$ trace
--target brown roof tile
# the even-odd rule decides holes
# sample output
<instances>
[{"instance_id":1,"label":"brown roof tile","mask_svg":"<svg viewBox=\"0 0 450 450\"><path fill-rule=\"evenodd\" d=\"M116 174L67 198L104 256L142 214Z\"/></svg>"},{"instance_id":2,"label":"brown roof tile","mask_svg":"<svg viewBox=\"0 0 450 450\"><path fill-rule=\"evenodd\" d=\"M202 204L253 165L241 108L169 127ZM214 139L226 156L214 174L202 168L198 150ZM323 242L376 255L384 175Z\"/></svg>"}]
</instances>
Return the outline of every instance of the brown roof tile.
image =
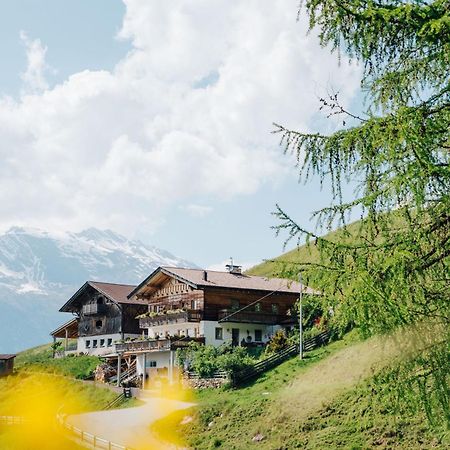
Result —
<instances>
[{"instance_id":1,"label":"brown roof tile","mask_svg":"<svg viewBox=\"0 0 450 450\"><path fill-rule=\"evenodd\" d=\"M100 282L90 281L88 283L95 289L109 297L118 303L129 304L133 304L135 303L142 304L142 302L138 302L128 299L127 297L133 290L136 286L133 285L119 284Z\"/></svg>"},{"instance_id":2,"label":"brown roof tile","mask_svg":"<svg viewBox=\"0 0 450 450\"><path fill-rule=\"evenodd\" d=\"M0 354L0 360L8 360L16 357L16 355L14 354Z\"/></svg>"},{"instance_id":3,"label":"brown roof tile","mask_svg":"<svg viewBox=\"0 0 450 450\"><path fill-rule=\"evenodd\" d=\"M231 288L252 290L273 291L293 293L299 293L302 288L300 283L286 279L274 278L269 278L257 276L252 276L244 274L234 274L229 272L213 271L209 270L162 267L167 271L172 273L198 286ZM308 287L304 286L303 293L308 293L312 294L316 292ZM207 281L203 278L206 271Z\"/></svg>"}]
</instances>

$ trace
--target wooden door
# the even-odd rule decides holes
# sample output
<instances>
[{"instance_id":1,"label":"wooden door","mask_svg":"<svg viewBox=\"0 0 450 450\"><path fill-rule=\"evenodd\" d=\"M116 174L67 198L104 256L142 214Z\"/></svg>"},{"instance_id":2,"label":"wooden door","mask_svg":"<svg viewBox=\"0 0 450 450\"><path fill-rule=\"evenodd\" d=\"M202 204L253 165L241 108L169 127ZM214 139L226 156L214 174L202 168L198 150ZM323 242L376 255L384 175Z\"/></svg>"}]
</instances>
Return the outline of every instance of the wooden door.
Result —
<instances>
[{"instance_id":1,"label":"wooden door","mask_svg":"<svg viewBox=\"0 0 450 450\"><path fill-rule=\"evenodd\" d=\"M234 346L238 346L239 344L239 331L241 330L234 328L232 328L232 345Z\"/></svg>"}]
</instances>

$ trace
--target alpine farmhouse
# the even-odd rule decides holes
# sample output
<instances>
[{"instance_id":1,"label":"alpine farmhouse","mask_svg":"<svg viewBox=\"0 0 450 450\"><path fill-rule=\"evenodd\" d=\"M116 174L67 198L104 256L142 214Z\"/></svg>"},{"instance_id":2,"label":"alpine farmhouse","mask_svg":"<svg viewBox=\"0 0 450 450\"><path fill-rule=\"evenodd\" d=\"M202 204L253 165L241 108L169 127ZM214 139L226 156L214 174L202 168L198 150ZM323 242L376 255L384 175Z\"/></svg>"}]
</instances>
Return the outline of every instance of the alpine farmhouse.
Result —
<instances>
[{"instance_id":1,"label":"alpine farmhouse","mask_svg":"<svg viewBox=\"0 0 450 450\"><path fill-rule=\"evenodd\" d=\"M167 267L159 267L137 286L115 285L107 283L87 282L59 311L74 313L75 319L52 333L55 338L77 337L77 352L100 355L118 368L117 382L133 380L142 387L152 386L154 379L165 378L172 382L175 376L175 351L194 341L207 345L219 346L226 343L236 346L264 346L279 328L289 330L296 324L295 304L301 290L306 294L315 294L313 290L296 282L283 279L245 275L239 266L227 265L227 271L220 271Z\"/></svg>"}]
</instances>

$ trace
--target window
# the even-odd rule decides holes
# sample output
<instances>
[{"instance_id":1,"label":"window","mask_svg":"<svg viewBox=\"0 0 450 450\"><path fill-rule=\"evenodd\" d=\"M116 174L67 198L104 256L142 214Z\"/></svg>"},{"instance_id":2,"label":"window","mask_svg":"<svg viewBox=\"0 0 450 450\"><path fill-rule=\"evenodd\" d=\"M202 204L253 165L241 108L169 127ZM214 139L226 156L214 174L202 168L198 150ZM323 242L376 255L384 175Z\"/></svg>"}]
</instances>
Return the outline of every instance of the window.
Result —
<instances>
[{"instance_id":1,"label":"window","mask_svg":"<svg viewBox=\"0 0 450 450\"><path fill-rule=\"evenodd\" d=\"M257 342L261 342L262 340L262 330L260 330L256 329L255 332L255 341Z\"/></svg>"},{"instance_id":2,"label":"window","mask_svg":"<svg viewBox=\"0 0 450 450\"><path fill-rule=\"evenodd\" d=\"M103 322L102 320L97 320L95 324L96 328L98 329L102 328Z\"/></svg>"},{"instance_id":3,"label":"window","mask_svg":"<svg viewBox=\"0 0 450 450\"><path fill-rule=\"evenodd\" d=\"M157 367L157 361L151 360L147 360L146 363L146 368L153 368Z\"/></svg>"},{"instance_id":4,"label":"window","mask_svg":"<svg viewBox=\"0 0 450 450\"><path fill-rule=\"evenodd\" d=\"M107 341L107 346L110 347L112 346L112 340L113 342L112 338L108 338Z\"/></svg>"},{"instance_id":5,"label":"window","mask_svg":"<svg viewBox=\"0 0 450 450\"><path fill-rule=\"evenodd\" d=\"M91 342L90 340L86 340L85 342L86 348L90 348Z\"/></svg>"},{"instance_id":6,"label":"window","mask_svg":"<svg viewBox=\"0 0 450 450\"><path fill-rule=\"evenodd\" d=\"M105 339L100 339L100 347L105 347Z\"/></svg>"},{"instance_id":7,"label":"window","mask_svg":"<svg viewBox=\"0 0 450 450\"><path fill-rule=\"evenodd\" d=\"M93 340L93 348L97 348L97 340Z\"/></svg>"},{"instance_id":8,"label":"window","mask_svg":"<svg viewBox=\"0 0 450 450\"><path fill-rule=\"evenodd\" d=\"M261 303L259 302L255 304L254 309L257 312L261 312Z\"/></svg>"},{"instance_id":9,"label":"window","mask_svg":"<svg viewBox=\"0 0 450 450\"><path fill-rule=\"evenodd\" d=\"M274 303L271 305L272 313L277 314L278 314L279 311L278 304Z\"/></svg>"},{"instance_id":10,"label":"window","mask_svg":"<svg viewBox=\"0 0 450 450\"><path fill-rule=\"evenodd\" d=\"M215 328L215 339L218 340L222 340L223 338L223 329L219 327L217 328Z\"/></svg>"}]
</instances>

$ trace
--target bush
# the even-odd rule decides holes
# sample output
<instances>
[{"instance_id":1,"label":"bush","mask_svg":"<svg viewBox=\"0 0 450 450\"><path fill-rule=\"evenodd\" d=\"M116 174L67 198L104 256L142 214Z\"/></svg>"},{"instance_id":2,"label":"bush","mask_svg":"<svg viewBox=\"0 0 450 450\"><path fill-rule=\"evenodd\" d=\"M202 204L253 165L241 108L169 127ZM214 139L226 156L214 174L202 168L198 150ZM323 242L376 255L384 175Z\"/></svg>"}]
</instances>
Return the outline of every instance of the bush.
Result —
<instances>
[{"instance_id":1,"label":"bush","mask_svg":"<svg viewBox=\"0 0 450 450\"><path fill-rule=\"evenodd\" d=\"M249 355L246 349L242 347L234 347L231 352L223 353L217 357L217 361L219 369L232 373L239 371L253 364L254 364L255 360L251 357Z\"/></svg>"},{"instance_id":2,"label":"bush","mask_svg":"<svg viewBox=\"0 0 450 450\"><path fill-rule=\"evenodd\" d=\"M266 352L265 350L266 355L270 355L278 352L288 347L289 343L288 339L284 330L280 329L275 332L275 333L268 343L266 347Z\"/></svg>"},{"instance_id":3,"label":"bush","mask_svg":"<svg viewBox=\"0 0 450 450\"><path fill-rule=\"evenodd\" d=\"M188 349L177 350L177 361L178 365L186 370L192 371L202 377L212 376L216 371L225 371L231 373L242 369L254 363L255 359L249 356L246 349L242 347L233 347L229 345L223 345L219 347L215 347L211 345L201 345L197 343L192 343Z\"/></svg>"}]
</instances>

